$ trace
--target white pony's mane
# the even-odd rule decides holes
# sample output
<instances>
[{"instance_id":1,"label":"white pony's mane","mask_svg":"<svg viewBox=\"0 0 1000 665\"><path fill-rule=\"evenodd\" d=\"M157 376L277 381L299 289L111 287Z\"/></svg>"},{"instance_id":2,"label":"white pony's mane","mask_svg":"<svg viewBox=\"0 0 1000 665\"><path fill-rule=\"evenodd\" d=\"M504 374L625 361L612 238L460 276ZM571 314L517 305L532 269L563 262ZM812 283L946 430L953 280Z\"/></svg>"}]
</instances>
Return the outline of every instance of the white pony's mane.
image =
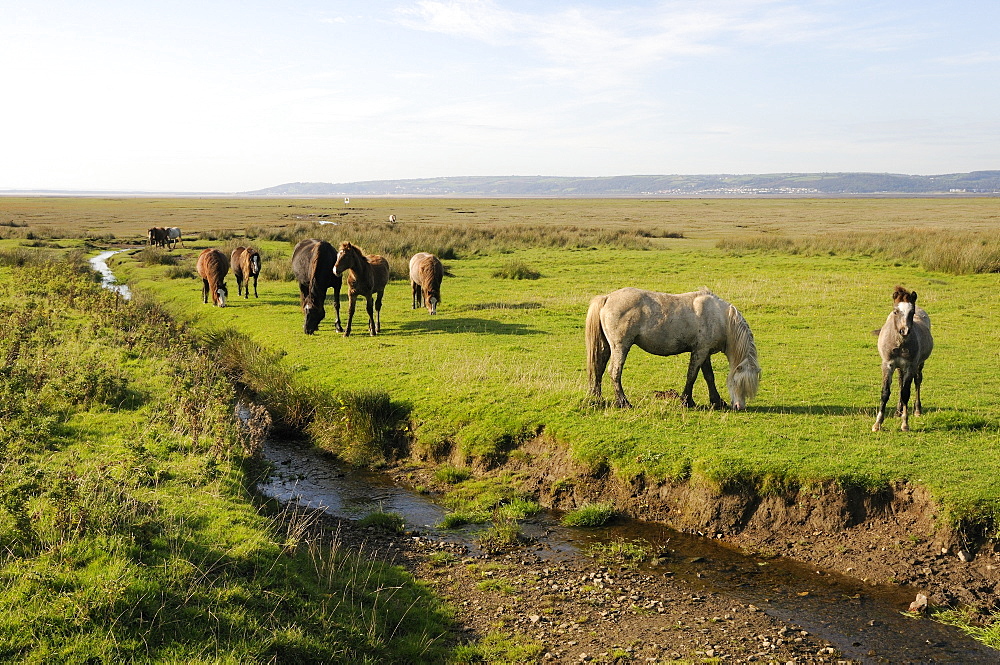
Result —
<instances>
[{"instance_id":1,"label":"white pony's mane","mask_svg":"<svg viewBox=\"0 0 1000 665\"><path fill-rule=\"evenodd\" d=\"M730 305L728 309L728 329L726 354L730 362L730 371L726 381L731 399L742 398L744 405L756 396L761 372L757 356L757 351L753 335L748 323L735 306Z\"/></svg>"}]
</instances>

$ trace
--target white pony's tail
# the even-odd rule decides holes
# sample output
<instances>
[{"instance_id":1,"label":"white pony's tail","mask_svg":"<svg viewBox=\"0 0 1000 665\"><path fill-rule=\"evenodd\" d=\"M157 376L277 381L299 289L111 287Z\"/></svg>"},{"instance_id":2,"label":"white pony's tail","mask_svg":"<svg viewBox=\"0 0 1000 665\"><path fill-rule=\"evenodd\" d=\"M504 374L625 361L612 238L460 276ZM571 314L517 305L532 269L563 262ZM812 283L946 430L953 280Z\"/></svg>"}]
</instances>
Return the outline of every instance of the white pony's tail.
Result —
<instances>
[{"instance_id":1,"label":"white pony's tail","mask_svg":"<svg viewBox=\"0 0 1000 665\"><path fill-rule=\"evenodd\" d=\"M600 312L608 298L605 294L592 298L587 314L585 325L585 338L589 384L591 393L599 396L602 370L599 375L597 368L606 366L607 358L610 354L610 346L604 334L600 317Z\"/></svg>"},{"instance_id":2,"label":"white pony's tail","mask_svg":"<svg viewBox=\"0 0 1000 665\"><path fill-rule=\"evenodd\" d=\"M761 371L758 361L756 347L753 335L748 323L735 306L729 305L727 316L727 343L726 354L731 365L727 381L727 388L734 409L742 409L755 397L758 390Z\"/></svg>"}]
</instances>

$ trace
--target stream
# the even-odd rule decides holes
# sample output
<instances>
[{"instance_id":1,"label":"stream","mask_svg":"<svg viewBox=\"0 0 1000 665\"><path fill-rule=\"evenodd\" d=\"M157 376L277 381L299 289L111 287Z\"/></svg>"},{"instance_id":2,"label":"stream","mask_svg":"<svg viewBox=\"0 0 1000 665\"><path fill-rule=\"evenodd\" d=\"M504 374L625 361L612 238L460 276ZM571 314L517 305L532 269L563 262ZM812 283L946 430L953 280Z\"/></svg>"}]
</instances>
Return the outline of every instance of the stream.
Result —
<instances>
[{"instance_id":1,"label":"stream","mask_svg":"<svg viewBox=\"0 0 1000 665\"><path fill-rule=\"evenodd\" d=\"M828 641L845 656L856 662L919 662L1000 663L1000 654L951 627L923 618L912 618L901 613L917 593L913 588L886 585L872 586L854 579L783 558L764 560L714 540L673 530L663 525L633 520L604 528L576 529L561 526L558 513L545 512L521 523L521 531L538 543L535 550L540 557L557 561L564 558L587 556L587 550L594 544L641 540L671 554L666 564L674 578L690 586L693 592L715 592L744 604L754 604L775 618L795 624ZM337 516L354 520L380 510L400 514L407 528L439 540L462 544L472 555L479 552L475 534L482 526L447 530L436 528L447 511L428 496L401 486L385 473L354 470L340 465L330 455L302 441L266 440L261 453L274 470L258 490L280 502L293 502ZM130 298L128 286L118 284L106 261L121 249L102 253L89 260L94 269L102 274L104 286ZM651 584L662 571L650 568Z\"/></svg>"},{"instance_id":2,"label":"stream","mask_svg":"<svg viewBox=\"0 0 1000 665\"><path fill-rule=\"evenodd\" d=\"M711 539L676 531L661 524L632 520L606 528L578 529L561 526L558 513L545 512L522 523L522 533L537 540L536 555L551 560L584 556L593 544L640 540L671 553L665 567L695 592L716 592L744 604L753 604L774 617L795 624L828 641L846 657L858 662L918 662L997 663L1000 655L951 627L923 618L913 618L902 613L916 594L915 589L890 585L872 586L848 577L783 558L763 560ZM339 465L332 456L301 441L266 441L261 454L275 467L269 479L258 487L263 494L283 502L293 502L343 518L357 519L378 511L398 513L407 527L435 540L463 544L471 555L479 552L475 534L484 526L445 530L436 527L447 511L428 496L401 486L385 473L353 470ZM651 584L664 567L650 568Z\"/></svg>"},{"instance_id":3,"label":"stream","mask_svg":"<svg viewBox=\"0 0 1000 665\"><path fill-rule=\"evenodd\" d=\"M118 250L109 250L101 253L89 259L89 262L94 270L100 274L102 278L102 286L108 289L118 293L126 300L131 299L132 295L130 289L127 285L118 283L117 279L107 264L108 259L116 254L129 250L123 249Z\"/></svg>"}]
</instances>

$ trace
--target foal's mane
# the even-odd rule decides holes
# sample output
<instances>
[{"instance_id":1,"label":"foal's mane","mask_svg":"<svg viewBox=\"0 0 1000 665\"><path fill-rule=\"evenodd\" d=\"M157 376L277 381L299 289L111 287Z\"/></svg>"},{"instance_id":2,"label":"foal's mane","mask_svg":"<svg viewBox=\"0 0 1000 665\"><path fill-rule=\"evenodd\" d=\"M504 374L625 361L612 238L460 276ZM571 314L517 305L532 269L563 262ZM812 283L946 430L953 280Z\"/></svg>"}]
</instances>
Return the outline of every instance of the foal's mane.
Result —
<instances>
[{"instance_id":1,"label":"foal's mane","mask_svg":"<svg viewBox=\"0 0 1000 665\"><path fill-rule=\"evenodd\" d=\"M900 302L914 302L916 298L916 294L913 292L900 285L897 285L893 293L893 300L894 304L898 304Z\"/></svg>"},{"instance_id":2,"label":"foal's mane","mask_svg":"<svg viewBox=\"0 0 1000 665\"><path fill-rule=\"evenodd\" d=\"M346 252L350 252L354 253L358 255L363 259L365 258L363 254L360 249L348 241L344 241L340 244L339 251Z\"/></svg>"}]
</instances>

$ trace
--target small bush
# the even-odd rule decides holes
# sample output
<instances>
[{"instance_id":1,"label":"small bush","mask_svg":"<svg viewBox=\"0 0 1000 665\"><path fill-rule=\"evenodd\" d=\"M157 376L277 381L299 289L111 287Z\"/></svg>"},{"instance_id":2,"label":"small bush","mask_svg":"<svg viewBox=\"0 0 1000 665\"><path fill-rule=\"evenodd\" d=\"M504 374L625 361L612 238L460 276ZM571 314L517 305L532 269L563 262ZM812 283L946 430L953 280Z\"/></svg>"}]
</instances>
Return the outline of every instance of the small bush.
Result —
<instances>
[{"instance_id":1,"label":"small bush","mask_svg":"<svg viewBox=\"0 0 1000 665\"><path fill-rule=\"evenodd\" d=\"M428 556L428 563L434 567L440 567L449 566L456 561L456 556L450 552L442 551L437 551Z\"/></svg>"},{"instance_id":2,"label":"small bush","mask_svg":"<svg viewBox=\"0 0 1000 665\"><path fill-rule=\"evenodd\" d=\"M508 262L502 267L492 273L492 277L500 279L529 280L535 280L541 278L541 273L533 269L521 260L514 259Z\"/></svg>"},{"instance_id":3,"label":"small bush","mask_svg":"<svg viewBox=\"0 0 1000 665\"><path fill-rule=\"evenodd\" d=\"M373 527L383 531L394 533L401 533L404 528L404 523L403 519L399 514L391 512L374 512L357 521L358 526L363 527Z\"/></svg>"},{"instance_id":4,"label":"small bush","mask_svg":"<svg viewBox=\"0 0 1000 665\"><path fill-rule=\"evenodd\" d=\"M515 593L516 589L511 583L505 580L487 579L477 583L476 588L481 591L492 591L507 594L511 594Z\"/></svg>"},{"instance_id":5,"label":"small bush","mask_svg":"<svg viewBox=\"0 0 1000 665\"><path fill-rule=\"evenodd\" d=\"M460 468L447 464L438 468L434 474L434 480L452 485L457 484L469 479L472 476L471 471L465 468Z\"/></svg>"},{"instance_id":6,"label":"small bush","mask_svg":"<svg viewBox=\"0 0 1000 665\"><path fill-rule=\"evenodd\" d=\"M0 265L22 267L37 261L39 257L37 253L23 248L17 248L13 249L0 251Z\"/></svg>"},{"instance_id":7,"label":"small bush","mask_svg":"<svg viewBox=\"0 0 1000 665\"><path fill-rule=\"evenodd\" d=\"M480 524L490 522L490 513L483 511L455 511L450 513L446 514L439 525L440 528L449 529L459 528L468 524Z\"/></svg>"},{"instance_id":8,"label":"small bush","mask_svg":"<svg viewBox=\"0 0 1000 665\"><path fill-rule=\"evenodd\" d=\"M295 281L295 276L292 267L290 257L271 259L272 258L262 256L262 261L260 278L269 281L277 281L284 282Z\"/></svg>"},{"instance_id":9,"label":"small bush","mask_svg":"<svg viewBox=\"0 0 1000 665\"><path fill-rule=\"evenodd\" d=\"M616 563L629 567L635 567L651 558L652 548L649 542L640 540L627 540L620 538L610 543L599 543L592 546L589 551L591 555L596 557L604 564Z\"/></svg>"},{"instance_id":10,"label":"small bush","mask_svg":"<svg viewBox=\"0 0 1000 665\"><path fill-rule=\"evenodd\" d=\"M497 507L495 511L497 518L501 519L520 520L536 514L541 511L541 506L535 501L521 498L517 498L508 503Z\"/></svg>"},{"instance_id":11,"label":"small bush","mask_svg":"<svg viewBox=\"0 0 1000 665\"><path fill-rule=\"evenodd\" d=\"M177 264L178 260L178 256L170 253L161 248L157 247L147 246L140 250L135 254L135 258L146 266L154 266L159 265L172 266Z\"/></svg>"},{"instance_id":12,"label":"small bush","mask_svg":"<svg viewBox=\"0 0 1000 665\"><path fill-rule=\"evenodd\" d=\"M455 649L452 662L461 663L517 663L540 662L546 649L543 644L533 641L523 635L508 635L497 633L489 633L476 643L459 645Z\"/></svg>"},{"instance_id":13,"label":"small bush","mask_svg":"<svg viewBox=\"0 0 1000 665\"><path fill-rule=\"evenodd\" d=\"M220 230L208 230L199 232L198 237L199 240L206 240L214 242L230 240L236 237L236 231L229 229L222 229Z\"/></svg>"},{"instance_id":14,"label":"small bush","mask_svg":"<svg viewBox=\"0 0 1000 665\"><path fill-rule=\"evenodd\" d=\"M510 548L520 544L524 538L516 522L512 520L497 520L492 527L483 532L479 538L479 543L482 548L488 550L497 550Z\"/></svg>"},{"instance_id":15,"label":"small bush","mask_svg":"<svg viewBox=\"0 0 1000 665\"><path fill-rule=\"evenodd\" d=\"M579 527L592 527L603 526L613 519L616 515L613 505L609 503L601 503L591 504L587 503L564 515L561 522L564 526Z\"/></svg>"},{"instance_id":16,"label":"small bush","mask_svg":"<svg viewBox=\"0 0 1000 665\"><path fill-rule=\"evenodd\" d=\"M170 279L189 279L196 278L197 274L188 266L175 265L169 267L166 271L166 277Z\"/></svg>"}]
</instances>

